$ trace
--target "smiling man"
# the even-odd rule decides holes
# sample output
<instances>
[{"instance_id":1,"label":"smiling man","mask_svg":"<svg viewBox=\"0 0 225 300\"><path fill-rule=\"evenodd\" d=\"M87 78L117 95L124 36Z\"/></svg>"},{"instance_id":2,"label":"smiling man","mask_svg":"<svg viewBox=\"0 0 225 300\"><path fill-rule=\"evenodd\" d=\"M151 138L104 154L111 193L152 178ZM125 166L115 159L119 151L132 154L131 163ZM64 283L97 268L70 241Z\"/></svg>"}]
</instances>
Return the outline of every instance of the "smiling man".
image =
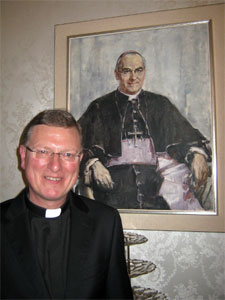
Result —
<instances>
[{"instance_id":1,"label":"smiling man","mask_svg":"<svg viewBox=\"0 0 225 300\"><path fill-rule=\"evenodd\" d=\"M115 70L115 78L118 80L119 84L119 90L125 94L130 95L134 95L138 93L141 89L143 85L145 77L145 62L144 58L136 53L129 52L125 55L123 55L118 59L117 64Z\"/></svg>"},{"instance_id":2,"label":"smiling man","mask_svg":"<svg viewBox=\"0 0 225 300\"><path fill-rule=\"evenodd\" d=\"M20 146L21 166L29 183L29 199L35 204L43 207L52 209L57 208L63 205L66 199L68 193L77 180L80 161L82 157L82 153L79 132L75 127L63 128L44 125L37 125L32 129L32 134L26 144Z\"/></svg>"},{"instance_id":3,"label":"smiling man","mask_svg":"<svg viewBox=\"0 0 225 300\"><path fill-rule=\"evenodd\" d=\"M1 299L132 299L132 292L127 272L124 254L124 243L121 222L118 212L112 208L73 193L72 189L78 178L80 162L82 158L82 140L80 127L69 112L61 110L48 110L40 113L29 122L22 135L19 150L21 161L21 166L27 182L27 187L15 198L1 203Z\"/></svg>"},{"instance_id":4,"label":"smiling man","mask_svg":"<svg viewBox=\"0 0 225 300\"><path fill-rule=\"evenodd\" d=\"M87 109L78 121L82 128L84 135L84 157L81 168L80 192L116 208L129 209L201 210L203 209L196 196L201 187L206 183L209 173L207 162L211 160L206 138L185 119L174 105L164 96L143 90L143 86L146 73L146 60L138 51L130 50L121 54L117 60L114 73L116 79L118 83L118 89L92 101ZM191 190L189 188L192 181Z\"/></svg>"}]
</instances>

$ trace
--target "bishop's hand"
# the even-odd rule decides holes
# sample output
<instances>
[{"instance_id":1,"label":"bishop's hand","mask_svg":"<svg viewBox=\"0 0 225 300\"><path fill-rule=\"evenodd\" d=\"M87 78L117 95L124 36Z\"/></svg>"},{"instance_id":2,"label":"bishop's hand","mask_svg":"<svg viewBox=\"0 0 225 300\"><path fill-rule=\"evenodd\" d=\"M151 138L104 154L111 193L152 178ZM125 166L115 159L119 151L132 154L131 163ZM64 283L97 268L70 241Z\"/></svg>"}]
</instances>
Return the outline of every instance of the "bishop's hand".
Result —
<instances>
[{"instance_id":1,"label":"bishop's hand","mask_svg":"<svg viewBox=\"0 0 225 300\"><path fill-rule=\"evenodd\" d=\"M114 182L113 182L110 174L106 167L104 167L102 163L100 161L96 161L92 166L91 168L93 172L92 175L93 180L94 180L98 187L106 191L114 189L113 188Z\"/></svg>"},{"instance_id":2,"label":"bishop's hand","mask_svg":"<svg viewBox=\"0 0 225 300\"><path fill-rule=\"evenodd\" d=\"M205 156L201 154L197 153L195 153L191 165L191 170L193 178L194 184L194 185L196 192L199 190L201 186L205 184L208 178L209 174L209 169Z\"/></svg>"}]
</instances>

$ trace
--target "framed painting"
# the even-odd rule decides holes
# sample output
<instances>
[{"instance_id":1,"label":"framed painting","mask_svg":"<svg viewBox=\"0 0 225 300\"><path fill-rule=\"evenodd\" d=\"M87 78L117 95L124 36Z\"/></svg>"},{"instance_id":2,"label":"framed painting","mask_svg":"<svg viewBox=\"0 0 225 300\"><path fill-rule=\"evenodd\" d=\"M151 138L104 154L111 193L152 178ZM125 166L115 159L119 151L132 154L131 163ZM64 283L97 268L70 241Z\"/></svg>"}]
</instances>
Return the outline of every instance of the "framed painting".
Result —
<instances>
[{"instance_id":1,"label":"framed painting","mask_svg":"<svg viewBox=\"0 0 225 300\"><path fill-rule=\"evenodd\" d=\"M85 159L82 163L80 180L76 188L79 193L117 208L120 212L124 228L133 229L206 231L224 231L224 190L221 179L224 172L222 166L224 162L221 140L224 136L224 129L221 123L224 117L223 106L223 72L224 52L223 5L214 5L173 11L169 11L59 25L55 26L55 108L64 108L71 112L81 125L84 135ZM133 100L135 94L137 100Z\"/></svg>"}]
</instances>

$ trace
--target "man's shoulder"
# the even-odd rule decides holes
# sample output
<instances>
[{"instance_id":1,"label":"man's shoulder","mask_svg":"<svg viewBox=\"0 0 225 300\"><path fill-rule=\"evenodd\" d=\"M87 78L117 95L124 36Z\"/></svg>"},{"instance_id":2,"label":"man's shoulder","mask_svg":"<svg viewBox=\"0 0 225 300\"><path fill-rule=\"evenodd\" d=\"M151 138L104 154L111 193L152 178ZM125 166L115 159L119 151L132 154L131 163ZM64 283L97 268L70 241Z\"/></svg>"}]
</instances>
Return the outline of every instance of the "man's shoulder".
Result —
<instances>
[{"instance_id":1,"label":"man's shoulder","mask_svg":"<svg viewBox=\"0 0 225 300\"><path fill-rule=\"evenodd\" d=\"M108 101L110 98L110 100L115 97L115 92L117 91L113 90L115 91L112 91L97 98L92 102L101 102Z\"/></svg>"},{"instance_id":2,"label":"man's shoulder","mask_svg":"<svg viewBox=\"0 0 225 300\"><path fill-rule=\"evenodd\" d=\"M14 199L10 199L6 200L0 203L1 216L2 214L3 216L8 209L9 209L12 204Z\"/></svg>"},{"instance_id":3,"label":"man's shoulder","mask_svg":"<svg viewBox=\"0 0 225 300\"><path fill-rule=\"evenodd\" d=\"M4 201L0 203L0 206L1 210L6 210L13 204L15 200L19 198L20 200L21 196L21 192L20 194L13 198L5 200Z\"/></svg>"},{"instance_id":4,"label":"man's shoulder","mask_svg":"<svg viewBox=\"0 0 225 300\"><path fill-rule=\"evenodd\" d=\"M24 207L23 202L24 196L26 192L26 188L15 197L4 201L0 203L1 217L9 215L7 216L11 217L9 216L14 216L18 215L22 210L23 212Z\"/></svg>"},{"instance_id":5,"label":"man's shoulder","mask_svg":"<svg viewBox=\"0 0 225 300\"><path fill-rule=\"evenodd\" d=\"M89 105L87 109L83 115L80 119L79 122L82 121L91 114L95 115L96 114L100 111L104 111L104 113L109 112L113 109L114 103L113 99L115 99L115 91L113 91L111 92L93 100Z\"/></svg>"},{"instance_id":6,"label":"man's shoulder","mask_svg":"<svg viewBox=\"0 0 225 300\"><path fill-rule=\"evenodd\" d=\"M111 100L115 99L115 92L117 91L112 91L97 98L91 102L90 106L93 107L93 106L102 107L109 105L114 101Z\"/></svg>"},{"instance_id":7,"label":"man's shoulder","mask_svg":"<svg viewBox=\"0 0 225 300\"><path fill-rule=\"evenodd\" d=\"M142 96L150 100L155 101L153 100L157 101L161 100L162 101L168 102L170 100L167 97L161 94L156 93L149 91L143 90L141 94L141 96Z\"/></svg>"},{"instance_id":8,"label":"man's shoulder","mask_svg":"<svg viewBox=\"0 0 225 300\"><path fill-rule=\"evenodd\" d=\"M91 199L81 195L76 194L72 192L71 194L73 203L76 207L85 212L89 213L100 214L98 213L113 214L118 213L118 211L114 208L96 200Z\"/></svg>"}]
</instances>

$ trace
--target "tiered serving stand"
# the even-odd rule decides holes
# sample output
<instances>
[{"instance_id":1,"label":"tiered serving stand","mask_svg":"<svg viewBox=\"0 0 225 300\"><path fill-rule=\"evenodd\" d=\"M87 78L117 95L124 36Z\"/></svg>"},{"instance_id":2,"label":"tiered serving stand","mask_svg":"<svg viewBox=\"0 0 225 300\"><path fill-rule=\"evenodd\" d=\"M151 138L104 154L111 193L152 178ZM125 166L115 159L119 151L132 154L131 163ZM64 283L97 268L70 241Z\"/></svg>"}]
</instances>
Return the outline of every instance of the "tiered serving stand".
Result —
<instances>
[{"instance_id":1,"label":"tiered serving stand","mask_svg":"<svg viewBox=\"0 0 225 300\"><path fill-rule=\"evenodd\" d=\"M130 246L146 243L148 240L145 236L129 232L124 231L125 250L128 273L130 278L134 278L140 276L153 272L156 268L156 266L153 262L146 261L139 259L131 259L130 256ZM133 291L133 295L135 300L146 300L144 299L151 300L163 300L167 299L166 295L154 289L137 286L132 287Z\"/></svg>"}]
</instances>

